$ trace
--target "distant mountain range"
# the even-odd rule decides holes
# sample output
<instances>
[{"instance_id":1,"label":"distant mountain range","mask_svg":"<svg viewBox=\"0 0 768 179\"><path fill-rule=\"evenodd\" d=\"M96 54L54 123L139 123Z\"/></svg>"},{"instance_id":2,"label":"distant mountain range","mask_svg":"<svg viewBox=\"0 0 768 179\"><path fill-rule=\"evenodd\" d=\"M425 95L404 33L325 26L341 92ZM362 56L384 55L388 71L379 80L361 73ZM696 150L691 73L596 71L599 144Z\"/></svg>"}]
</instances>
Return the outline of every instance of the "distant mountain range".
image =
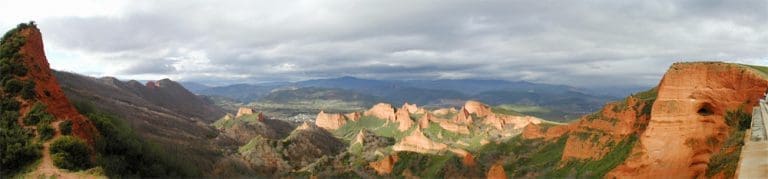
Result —
<instances>
[{"instance_id":1,"label":"distant mountain range","mask_svg":"<svg viewBox=\"0 0 768 179\"><path fill-rule=\"evenodd\" d=\"M478 100L493 105L510 104L536 106L540 106L570 114L570 118L576 117L598 109L606 102L618 98L608 95L603 95L592 90L563 85L541 84L521 81L461 79L462 80L381 80L363 79L352 77L342 77L338 78L310 80L288 83L248 84L237 84L225 86L211 87L192 82L186 82L180 83L191 91L200 95L224 97L243 103L259 101L281 102L315 100L336 100L354 102L368 105L380 102L385 102L395 104L401 104L406 102L435 107L460 106L467 100Z\"/></svg>"}]
</instances>

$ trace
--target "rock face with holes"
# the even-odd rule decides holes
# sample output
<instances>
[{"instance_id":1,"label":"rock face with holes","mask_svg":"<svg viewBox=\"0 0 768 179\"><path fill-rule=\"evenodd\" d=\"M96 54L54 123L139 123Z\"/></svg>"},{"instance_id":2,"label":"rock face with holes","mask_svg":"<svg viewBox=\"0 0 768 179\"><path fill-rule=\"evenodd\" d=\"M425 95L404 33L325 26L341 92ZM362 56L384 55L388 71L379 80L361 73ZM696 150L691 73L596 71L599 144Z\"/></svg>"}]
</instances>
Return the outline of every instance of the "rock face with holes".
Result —
<instances>
[{"instance_id":1,"label":"rock face with holes","mask_svg":"<svg viewBox=\"0 0 768 179\"><path fill-rule=\"evenodd\" d=\"M729 126L725 122L724 117L727 111L739 110L750 111L768 87L768 81L752 69L740 65L721 63L709 62L705 63L676 63L667 72L658 87L658 97L653 105L650 121L645 132L641 135L640 141L633 147L631 157L605 177L610 178L616 177L621 178L633 177L648 178L691 178L702 177L707 168L708 163L714 151L718 151L728 137Z\"/></svg>"}]
</instances>

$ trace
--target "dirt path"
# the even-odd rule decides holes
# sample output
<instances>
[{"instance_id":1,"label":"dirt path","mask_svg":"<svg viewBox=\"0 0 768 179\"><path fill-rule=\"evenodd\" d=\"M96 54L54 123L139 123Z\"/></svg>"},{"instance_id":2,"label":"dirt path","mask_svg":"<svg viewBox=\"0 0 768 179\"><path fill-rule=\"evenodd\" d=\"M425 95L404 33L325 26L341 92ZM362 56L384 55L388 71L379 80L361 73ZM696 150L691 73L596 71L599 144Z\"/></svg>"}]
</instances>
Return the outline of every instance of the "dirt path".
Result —
<instances>
[{"instance_id":1,"label":"dirt path","mask_svg":"<svg viewBox=\"0 0 768 179\"><path fill-rule=\"evenodd\" d=\"M63 171L55 166L54 165L51 157L50 150L50 144L56 139L61 136L59 124L65 120L59 120L50 124L54 129L55 132L53 137L47 141L43 143L42 155L41 160L42 160L37 168L32 172L26 175L31 176L35 178L39 178L42 176L46 176L46 178L52 177L68 179L73 178L80 178L84 177L69 172Z\"/></svg>"}]
</instances>

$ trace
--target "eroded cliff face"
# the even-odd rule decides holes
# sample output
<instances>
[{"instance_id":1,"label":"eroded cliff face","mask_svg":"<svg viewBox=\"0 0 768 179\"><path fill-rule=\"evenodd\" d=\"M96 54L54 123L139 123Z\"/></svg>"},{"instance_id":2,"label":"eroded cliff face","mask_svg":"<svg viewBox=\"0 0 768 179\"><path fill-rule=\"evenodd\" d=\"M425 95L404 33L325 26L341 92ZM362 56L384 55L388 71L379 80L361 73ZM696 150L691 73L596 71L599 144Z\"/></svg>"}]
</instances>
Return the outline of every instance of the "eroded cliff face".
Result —
<instances>
[{"instance_id":1,"label":"eroded cliff face","mask_svg":"<svg viewBox=\"0 0 768 179\"><path fill-rule=\"evenodd\" d=\"M610 152L616 148L615 144L628 139L633 135L638 135L644 131L650 117L650 108L653 103L656 90L654 89L636 95L630 96L622 100L605 105L601 111L583 117L578 122L568 125L572 127L561 159L565 161L570 160L582 160L587 159L592 160L601 159L606 153ZM550 133L557 133L557 129L548 129L554 131ZM553 139L551 135L548 139Z\"/></svg>"},{"instance_id":2,"label":"eroded cliff face","mask_svg":"<svg viewBox=\"0 0 768 179\"><path fill-rule=\"evenodd\" d=\"M35 93L38 100L47 106L46 111L56 117L56 120L70 120L72 123L72 134L77 137L83 139L93 145L94 139L98 132L91 122L91 121L77 111L64 94L58 83L56 78L52 74L49 64L45 55L41 33L37 28L25 28L19 32L22 36L26 37L26 43L21 47L20 52L24 59L24 65L28 70L26 78L35 81ZM21 113L25 114L34 103L28 101L22 102L22 109Z\"/></svg>"},{"instance_id":3,"label":"eroded cliff face","mask_svg":"<svg viewBox=\"0 0 768 179\"><path fill-rule=\"evenodd\" d=\"M707 169L707 165L714 151L718 151L728 136L729 127L725 122L724 117L727 111L743 110L747 111L753 107L768 87L768 81L755 73L750 69L740 65L710 62L712 63L676 63L668 70L660 84L657 99L653 106L650 122L626 161L606 176L622 178L629 177L652 178L656 177L689 178L702 176Z\"/></svg>"}]
</instances>

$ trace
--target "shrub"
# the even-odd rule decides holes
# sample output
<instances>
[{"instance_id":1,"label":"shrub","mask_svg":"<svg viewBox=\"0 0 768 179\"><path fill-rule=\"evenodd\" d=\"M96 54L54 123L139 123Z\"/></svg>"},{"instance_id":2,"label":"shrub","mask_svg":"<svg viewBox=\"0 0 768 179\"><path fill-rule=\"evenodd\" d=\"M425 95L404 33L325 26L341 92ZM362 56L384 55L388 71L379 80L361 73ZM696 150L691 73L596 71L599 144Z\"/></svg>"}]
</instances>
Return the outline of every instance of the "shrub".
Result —
<instances>
[{"instance_id":1,"label":"shrub","mask_svg":"<svg viewBox=\"0 0 768 179\"><path fill-rule=\"evenodd\" d=\"M77 138L70 136L63 136L56 139L52 144L51 142L50 150L54 164L55 165L60 168L72 170L80 170L89 168L91 164L89 152L87 145L85 142Z\"/></svg>"},{"instance_id":2,"label":"shrub","mask_svg":"<svg viewBox=\"0 0 768 179\"><path fill-rule=\"evenodd\" d=\"M69 135L71 134L72 122L70 120L66 120L60 123L59 124L59 129L61 133L61 135Z\"/></svg>"},{"instance_id":3,"label":"shrub","mask_svg":"<svg viewBox=\"0 0 768 179\"><path fill-rule=\"evenodd\" d=\"M39 123L37 126L38 136L40 137L41 141L46 141L50 139L55 135L55 131L54 128L51 127L50 124L44 123Z\"/></svg>"},{"instance_id":4,"label":"shrub","mask_svg":"<svg viewBox=\"0 0 768 179\"><path fill-rule=\"evenodd\" d=\"M40 155L41 145L32 142L32 134L26 130L22 129L15 121L8 121L5 119L0 122L0 167L0 178L4 178L12 176L20 169L36 160ZM15 119L18 113L14 111L3 111L3 119L11 116Z\"/></svg>"},{"instance_id":5,"label":"shrub","mask_svg":"<svg viewBox=\"0 0 768 179\"><path fill-rule=\"evenodd\" d=\"M55 117L51 115L46 112L45 113L46 107L43 103L38 102L36 103L35 103L27 114L26 119L25 117L24 123L27 125L36 125L41 122L46 123L47 123L51 122L54 118Z\"/></svg>"},{"instance_id":6,"label":"shrub","mask_svg":"<svg viewBox=\"0 0 768 179\"><path fill-rule=\"evenodd\" d=\"M34 81L29 80L25 82L24 83L24 84L20 92L21 92L21 96L25 99L29 100L30 99L34 99L35 95L36 95L35 90L35 85Z\"/></svg>"},{"instance_id":7,"label":"shrub","mask_svg":"<svg viewBox=\"0 0 768 179\"><path fill-rule=\"evenodd\" d=\"M2 97L2 99L0 99L0 109L3 111L19 111L20 107L20 103L16 100L10 97Z\"/></svg>"},{"instance_id":8,"label":"shrub","mask_svg":"<svg viewBox=\"0 0 768 179\"><path fill-rule=\"evenodd\" d=\"M23 86L22 82L16 79L9 79L11 80L7 80L3 86L5 92L11 94L16 94L22 90Z\"/></svg>"}]
</instances>

